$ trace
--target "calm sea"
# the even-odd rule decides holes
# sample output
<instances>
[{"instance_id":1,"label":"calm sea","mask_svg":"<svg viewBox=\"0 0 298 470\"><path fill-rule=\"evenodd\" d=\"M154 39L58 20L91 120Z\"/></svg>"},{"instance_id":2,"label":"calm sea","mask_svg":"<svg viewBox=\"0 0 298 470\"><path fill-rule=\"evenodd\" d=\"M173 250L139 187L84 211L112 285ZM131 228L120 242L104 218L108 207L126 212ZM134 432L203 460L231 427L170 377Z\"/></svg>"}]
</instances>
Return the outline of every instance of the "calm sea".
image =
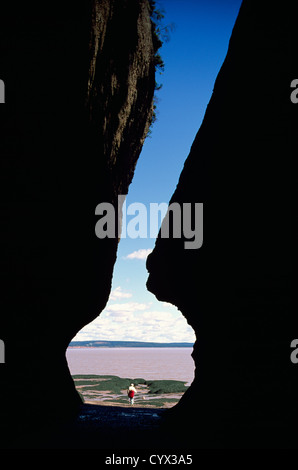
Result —
<instances>
[{"instance_id":1,"label":"calm sea","mask_svg":"<svg viewBox=\"0 0 298 470\"><path fill-rule=\"evenodd\" d=\"M192 347L184 348L102 348L68 348L66 355L71 375L80 374L115 375L120 377L139 378L143 378L147 380L168 379L185 381L189 384L193 381L194 375L194 362L191 356Z\"/></svg>"}]
</instances>

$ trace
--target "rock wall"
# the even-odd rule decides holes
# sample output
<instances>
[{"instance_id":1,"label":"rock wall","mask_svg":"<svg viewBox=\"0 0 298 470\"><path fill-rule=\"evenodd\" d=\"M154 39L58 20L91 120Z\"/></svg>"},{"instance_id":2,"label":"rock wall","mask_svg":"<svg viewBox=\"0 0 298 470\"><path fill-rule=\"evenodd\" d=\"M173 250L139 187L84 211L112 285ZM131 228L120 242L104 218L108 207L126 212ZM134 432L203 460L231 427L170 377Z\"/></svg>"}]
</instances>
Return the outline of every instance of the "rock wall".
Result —
<instances>
[{"instance_id":1,"label":"rock wall","mask_svg":"<svg viewBox=\"0 0 298 470\"><path fill-rule=\"evenodd\" d=\"M110 292L112 275L117 249L118 239L98 239L95 235L95 207L101 202L115 202L118 194L126 194L134 173L135 166L152 119L155 82L155 38L150 17L151 9L148 0L92 0L76 2L53 0L46 9L31 2L15 2L2 8L0 23L0 77L5 82L6 101L0 108L1 124L0 150L1 154L1 304L0 337L5 342L6 363L1 365L0 406L2 413L1 423L6 430L7 422L13 423L14 430L40 418L45 424L50 415L63 417L74 410L80 401L69 374L64 354L68 344L77 331L96 317L105 306ZM59 397L53 395L52 382L59 383ZM58 403L64 403L56 414ZM23 417L14 421L13 416Z\"/></svg>"},{"instance_id":2,"label":"rock wall","mask_svg":"<svg viewBox=\"0 0 298 470\"><path fill-rule=\"evenodd\" d=\"M147 287L160 300L170 302L178 307L196 332L197 340L193 355L196 365L195 381L168 419L172 429L182 428L190 448L205 447L289 447L297 445L297 436L292 426L297 412L295 367L290 360L290 343L296 334L291 283L293 279L292 262L294 240L291 225L294 216L293 185L294 125L297 121L290 98L290 83L297 74L295 25L291 22L291 3L258 2L254 0L244 0L232 34L226 58L216 80L213 93L204 118L185 164L171 202L204 202L204 245L199 250L185 249L183 239L158 239L154 250L147 260L149 275Z\"/></svg>"}]
</instances>

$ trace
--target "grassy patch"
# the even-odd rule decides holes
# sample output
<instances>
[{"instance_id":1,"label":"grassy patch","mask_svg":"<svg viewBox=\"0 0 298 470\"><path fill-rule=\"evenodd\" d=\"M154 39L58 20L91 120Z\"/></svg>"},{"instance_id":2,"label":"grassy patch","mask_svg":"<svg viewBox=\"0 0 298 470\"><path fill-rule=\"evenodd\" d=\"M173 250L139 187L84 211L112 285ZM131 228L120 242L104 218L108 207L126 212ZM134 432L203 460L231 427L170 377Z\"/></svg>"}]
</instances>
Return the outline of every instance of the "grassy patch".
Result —
<instances>
[{"instance_id":1,"label":"grassy patch","mask_svg":"<svg viewBox=\"0 0 298 470\"><path fill-rule=\"evenodd\" d=\"M183 393L189 388L185 386L185 382L173 380L156 380L154 381L148 381L146 382L149 388L149 393L152 394L158 394L179 393Z\"/></svg>"},{"instance_id":2,"label":"grassy patch","mask_svg":"<svg viewBox=\"0 0 298 470\"><path fill-rule=\"evenodd\" d=\"M149 393L154 394L179 393L183 393L189 388L185 386L185 382L174 380L155 380L147 381L142 378L121 378L117 376L107 375L100 376L98 375L74 375L73 378L76 386L85 386L92 390L104 391L109 390L115 393L121 393L121 391L127 389L131 383L134 383L136 387L139 385L147 385L149 389Z\"/></svg>"},{"instance_id":3,"label":"grassy patch","mask_svg":"<svg viewBox=\"0 0 298 470\"><path fill-rule=\"evenodd\" d=\"M144 406L148 405L156 407L165 407L165 404L168 403L172 403L173 405L177 403L178 403L179 400L177 399L164 399L160 398L158 399L150 400L146 400L143 405L143 403L137 403Z\"/></svg>"},{"instance_id":4,"label":"grassy patch","mask_svg":"<svg viewBox=\"0 0 298 470\"><path fill-rule=\"evenodd\" d=\"M86 376L80 375L76 375L72 377L74 378L76 386L84 386L84 390L101 391L110 391L116 394L120 394L122 390L126 390L132 382L137 386L140 384L146 384L145 379L141 378L132 379L130 378L121 378L117 376L98 376L94 375Z\"/></svg>"}]
</instances>

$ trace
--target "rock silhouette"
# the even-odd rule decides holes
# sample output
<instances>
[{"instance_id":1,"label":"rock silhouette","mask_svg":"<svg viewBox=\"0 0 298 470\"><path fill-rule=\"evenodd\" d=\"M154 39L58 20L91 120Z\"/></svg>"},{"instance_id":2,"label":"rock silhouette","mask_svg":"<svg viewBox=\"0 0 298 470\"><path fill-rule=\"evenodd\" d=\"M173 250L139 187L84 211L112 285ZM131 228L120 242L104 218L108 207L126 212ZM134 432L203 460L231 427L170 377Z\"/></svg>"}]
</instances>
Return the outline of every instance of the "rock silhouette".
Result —
<instances>
[{"instance_id":1,"label":"rock silhouette","mask_svg":"<svg viewBox=\"0 0 298 470\"><path fill-rule=\"evenodd\" d=\"M296 65L294 41L294 27L290 20L290 8L286 5L263 3L248 0L243 2L231 37L226 58L216 80L213 93L204 118L185 164L171 202L204 202L204 244L199 250L185 250L183 239L157 239L155 248L147 260L149 275L147 287L160 300L170 302L178 307L196 332L197 340L194 351L196 374L194 382L173 413L173 423L180 418L191 429L196 429L196 445L243 446L275 447L295 445L293 427L297 410L295 369L289 359L289 345L298 321L294 319L292 284L293 268L292 262L293 244L291 224L294 214L291 168L293 155L294 132L291 139L291 124L297 123L290 100L290 85Z\"/></svg>"},{"instance_id":2,"label":"rock silhouette","mask_svg":"<svg viewBox=\"0 0 298 470\"><path fill-rule=\"evenodd\" d=\"M101 202L116 202L118 194L126 194L146 135L152 120L155 83L155 61L156 45L148 0L112 1L54 1L44 9L38 4L20 2L5 6L1 14L0 37L0 76L5 84L6 102L1 108L1 137L0 141L1 163L1 306L0 335L6 346L6 364L1 370L0 408L5 416L0 423L12 422L11 413L20 408L23 418L20 422L41 420L46 423L53 413L57 400L51 389L51 381L59 382L59 401L63 402L62 417L75 411L80 402L66 364L65 349L77 331L97 316L105 306L110 292L112 274L118 243L117 239L98 239L95 235L95 208ZM44 348L47 341L55 344L55 348ZM7 403L14 403L14 408L8 410Z\"/></svg>"}]
</instances>

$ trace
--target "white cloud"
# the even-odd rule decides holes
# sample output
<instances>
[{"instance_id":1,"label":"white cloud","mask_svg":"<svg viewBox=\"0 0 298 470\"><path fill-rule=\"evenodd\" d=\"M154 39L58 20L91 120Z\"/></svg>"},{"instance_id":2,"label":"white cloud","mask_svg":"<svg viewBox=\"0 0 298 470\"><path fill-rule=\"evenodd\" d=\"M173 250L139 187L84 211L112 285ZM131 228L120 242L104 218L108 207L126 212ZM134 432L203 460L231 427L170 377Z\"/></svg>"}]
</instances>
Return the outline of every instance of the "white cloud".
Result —
<instances>
[{"instance_id":1,"label":"white cloud","mask_svg":"<svg viewBox=\"0 0 298 470\"><path fill-rule=\"evenodd\" d=\"M148 256L153 250L151 249L140 249L138 250L133 252L124 257L124 259L134 259L145 260Z\"/></svg>"},{"instance_id":2,"label":"white cloud","mask_svg":"<svg viewBox=\"0 0 298 470\"><path fill-rule=\"evenodd\" d=\"M173 322L174 319L172 314L170 312L156 311L148 311L150 312L145 312L142 316L142 320L145 321L150 322L150 323L158 321L159 322Z\"/></svg>"},{"instance_id":3,"label":"white cloud","mask_svg":"<svg viewBox=\"0 0 298 470\"><path fill-rule=\"evenodd\" d=\"M112 291L110 295L109 300L116 300L126 298L131 298L132 296L132 294L127 292L123 292L121 287L119 286Z\"/></svg>"},{"instance_id":4,"label":"white cloud","mask_svg":"<svg viewBox=\"0 0 298 470\"><path fill-rule=\"evenodd\" d=\"M106 307L103 313L105 317L109 319L112 322L122 323L127 322L133 322L133 316L135 312L140 312L148 309L150 305L149 304L134 302L126 302L128 303L123 303L111 304Z\"/></svg>"},{"instance_id":5,"label":"white cloud","mask_svg":"<svg viewBox=\"0 0 298 470\"><path fill-rule=\"evenodd\" d=\"M115 303L109 302L101 314L94 321L87 325L78 333L74 339L78 341L89 340L109 340L164 342L195 342L195 337L194 332L177 308L170 304L164 302L156 303L150 302L144 303L132 301L121 302L121 299L133 298L132 294L125 292L120 286L113 290L109 300L119 300Z\"/></svg>"},{"instance_id":6,"label":"white cloud","mask_svg":"<svg viewBox=\"0 0 298 470\"><path fill-rule=\"evenodd\" d=\"M193 330L187 323L185 318L181 315L177 317L176 313L148 310L148 305L131 302L127 304L116 304L106 309L95 321L88 325L77 335L76 340L88 340L92 339L103 340L143 341L164 342L194 342L195 338Z\"/></svg>"},{"instance_id":7,"label":"white cloud","mask_svg":"<svg viewBox=\"0 0 298 470\"><path fill-rule=\"evenodd\" d=\"M149 305L147 304L135 302L129 302L125 303L113 304L107 306L105 309L106 312L119 313L132 313L137 311L141 311L145 310L149 308Z\"/></svg>"},{"instance_id":8,"label":"white cloud","mask_svg":"<svg viewBox=\"0 0 298 470\"><path fill-rule=\"evenodd\" d=\"M174 308L172 307L176 308L175 305L172 304L167 302L161 301L161 305L165 307Z\"/></svg>"}]
</instances>

